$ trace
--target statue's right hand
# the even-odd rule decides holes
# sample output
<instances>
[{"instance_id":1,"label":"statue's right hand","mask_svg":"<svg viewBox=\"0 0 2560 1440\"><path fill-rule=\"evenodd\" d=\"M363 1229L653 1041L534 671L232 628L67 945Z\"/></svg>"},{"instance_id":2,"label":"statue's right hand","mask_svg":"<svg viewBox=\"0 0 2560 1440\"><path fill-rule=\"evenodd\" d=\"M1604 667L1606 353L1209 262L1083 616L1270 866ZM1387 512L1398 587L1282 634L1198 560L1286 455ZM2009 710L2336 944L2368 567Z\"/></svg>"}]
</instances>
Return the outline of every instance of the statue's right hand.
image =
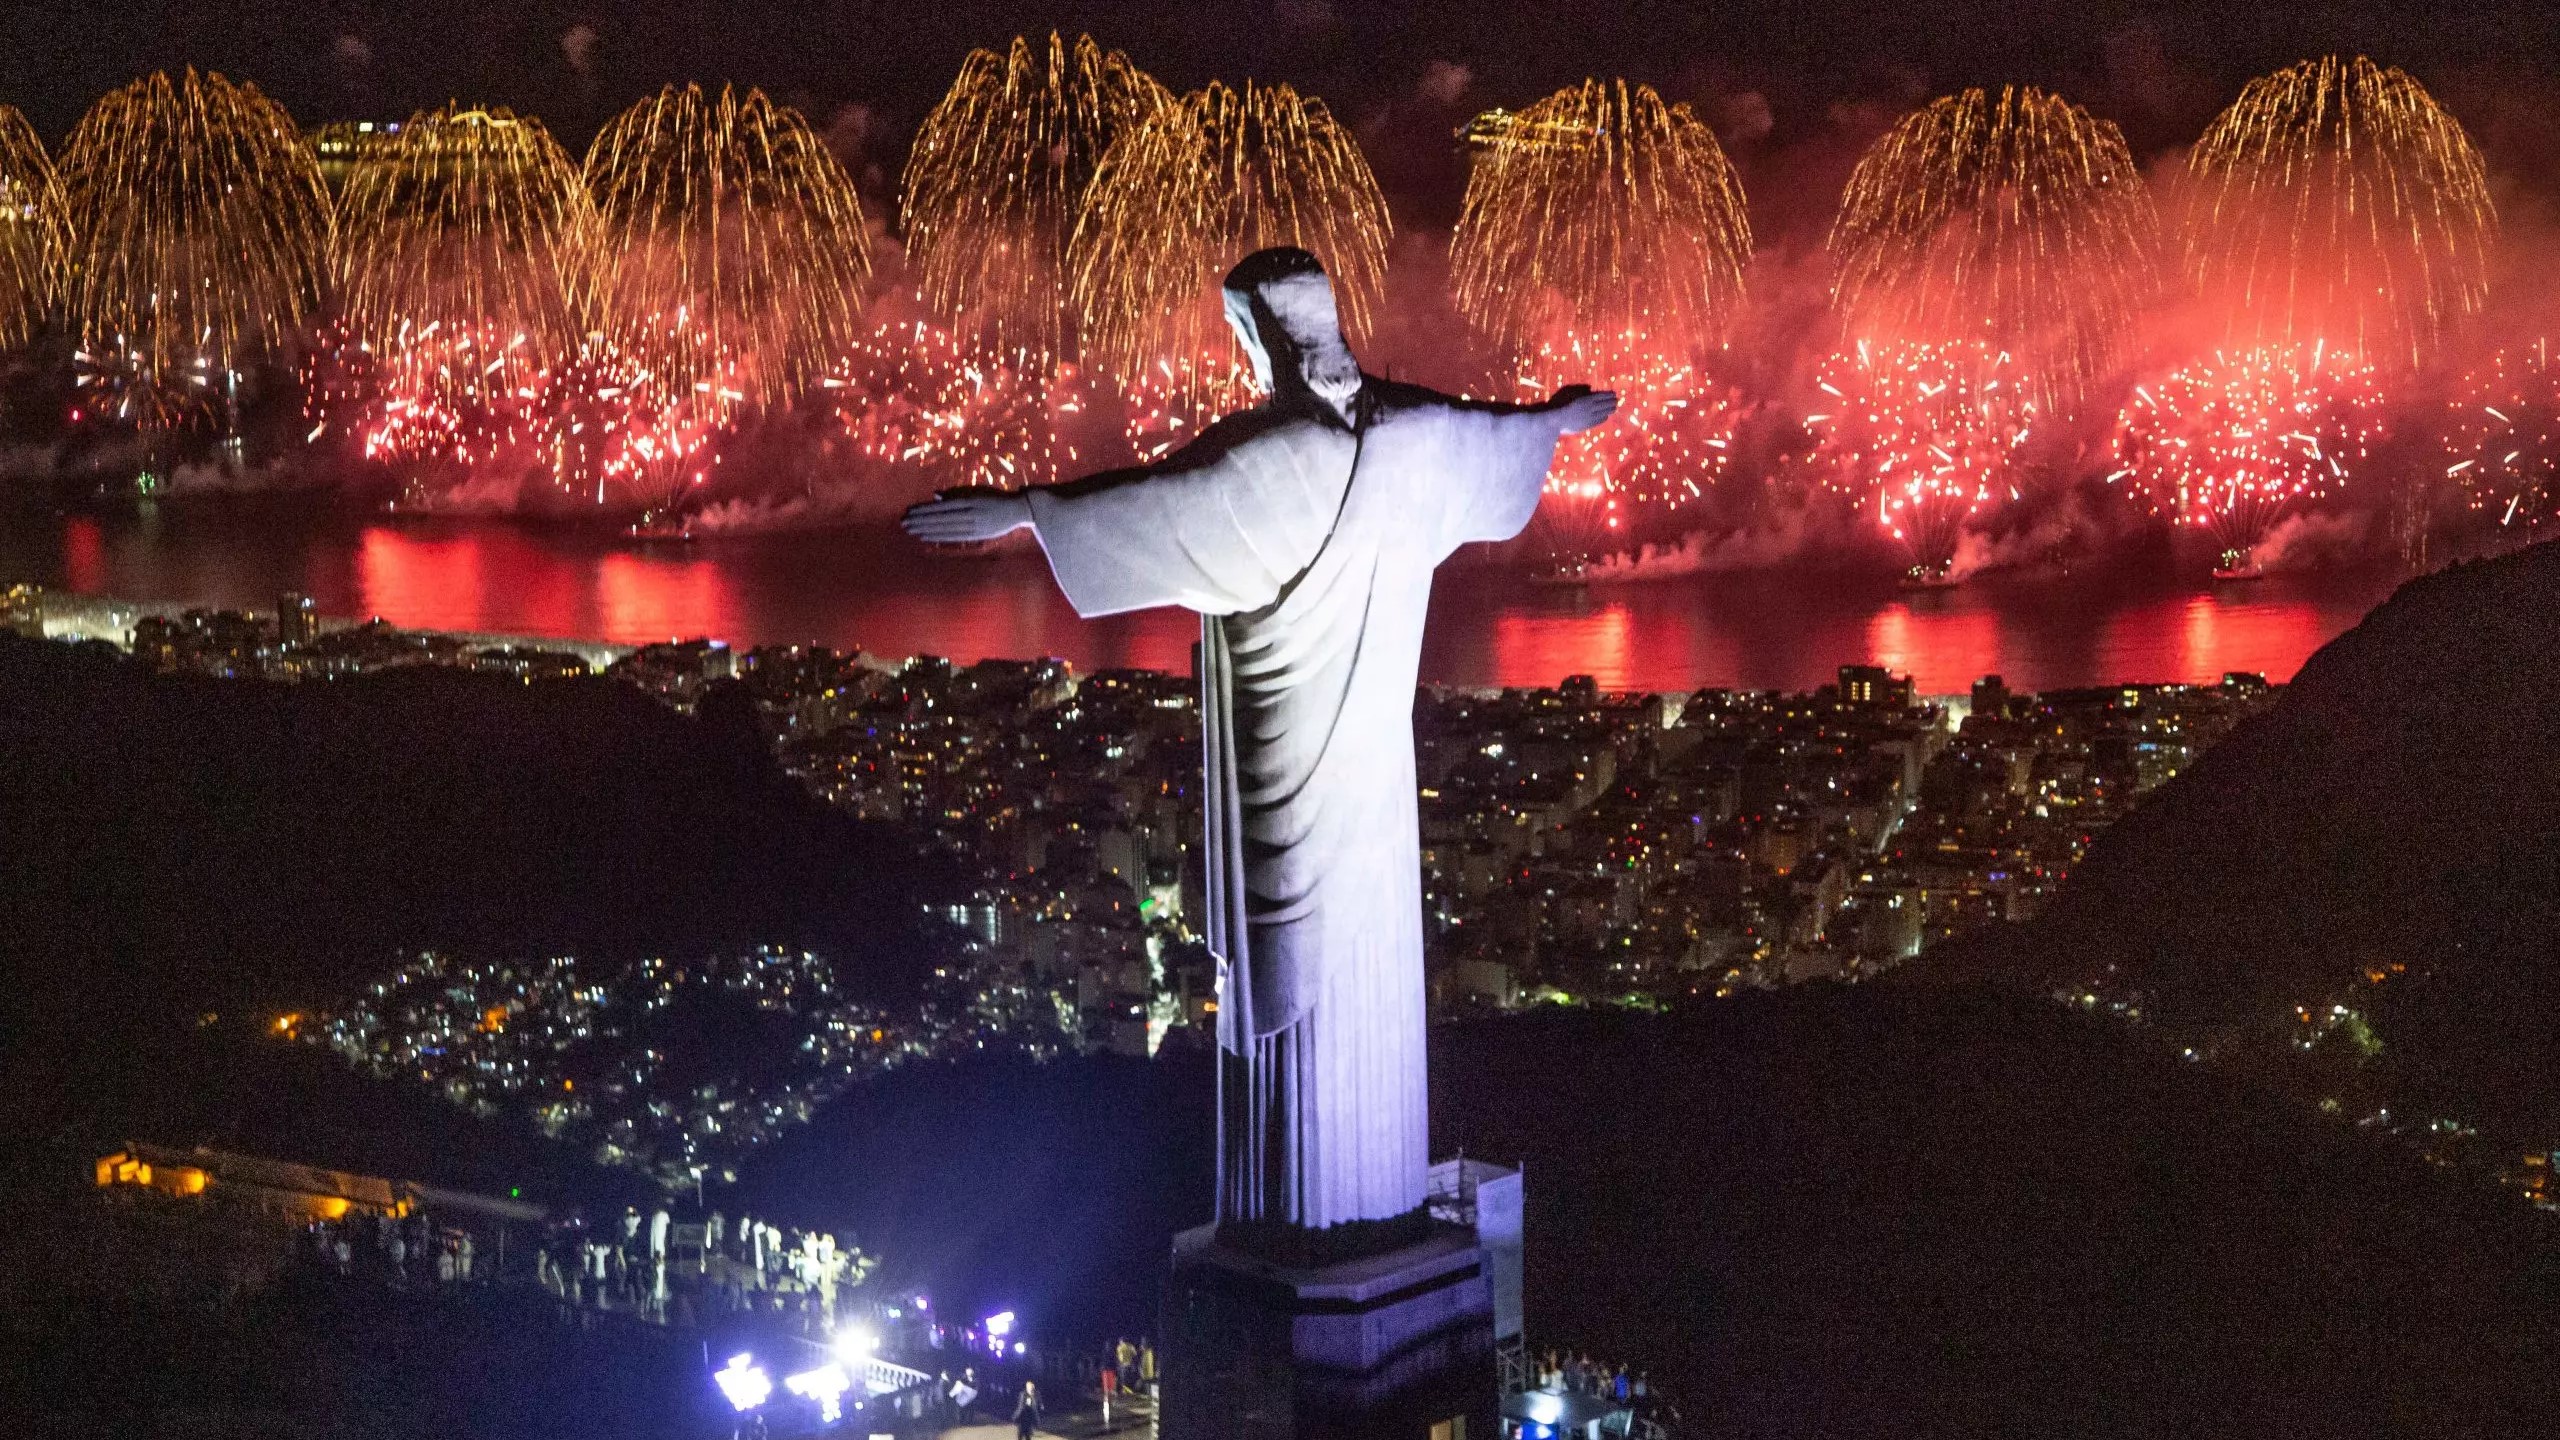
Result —
<instances>
[{"instance_id":1,"label":"statue's right hand","mask_svg":"<svg viewBox=\"0 0 2560 1440\"><path fill-rule=\"evenodd\" d=\"M1561 431L1566 434L1574 434L1594 428L1610 419L1618 407L1618 397L1614 391L1594 390L1589 385L1573 384L1555 391L1543 409L1557 417Z\"/></svg>"},{"instance_id":2,"label":"statue's right hand","mask_svg":"<svg viewBox=\"0 0 2560 1440\"><path fill-rule=\"evenodd\" d=\"M910 507L901 518L902 529L915 538L932 544L960 544L990 541L1034 523L1028 499L1021 493L996 490L953 490L939 493L936 498Z\"/></svg>"}]
</instances>

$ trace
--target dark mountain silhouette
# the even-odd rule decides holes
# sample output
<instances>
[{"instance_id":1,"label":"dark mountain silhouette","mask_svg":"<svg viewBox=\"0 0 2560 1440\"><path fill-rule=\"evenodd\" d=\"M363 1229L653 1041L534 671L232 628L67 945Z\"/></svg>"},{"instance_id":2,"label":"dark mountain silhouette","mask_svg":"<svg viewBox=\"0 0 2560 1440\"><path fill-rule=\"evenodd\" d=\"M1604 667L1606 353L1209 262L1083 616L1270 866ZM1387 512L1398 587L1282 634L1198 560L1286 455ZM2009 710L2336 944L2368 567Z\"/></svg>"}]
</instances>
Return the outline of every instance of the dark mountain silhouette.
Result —
<instances>
[{"instance_id":1,"label":"dark mountain silhouette","mask_svg":"<svg viewBox=\"0 0 2560 1440\"><path fill-rule=\"evenodd\" d=\"M2294 1009L2344 1004L2364 1014L2381 1050L2320 1087L2351 1083L2402 1113L2459 1117L2538 1148L2560 1138L2560 933L2560 545L2546 544L2414 580L2307 663L2283 696L2104 836L2045 917L1988 945L2006 970L2040 987L2083 983L2115 966L2118 986L2138 993L2148 1019L2212 1048L2257 1045L2300 1025Z\"/></svg>"},{"instance_id":2,"label":"dark mountain silhouette","mask_svg":"<svg viewBox=\"0 0 2560 1440\"><path fill-rule=\"evenodd\" d=\"M446 669L402 670L353 681L298 686L153 675L108 650L0 638L0 968L0 1031L30 1082L8 1100L43 1111L205 1013L237 1014L335 1001L407 946L503 955L685 953L772 943L810 946L839 960L847 983L889 997L914 980L938 942L919 908L920 864L896 835L862 826L818 804L771 763L744 704L714 697L689 719L622 684L599 679L531 684Z\"/></svg>"}]
</instances>

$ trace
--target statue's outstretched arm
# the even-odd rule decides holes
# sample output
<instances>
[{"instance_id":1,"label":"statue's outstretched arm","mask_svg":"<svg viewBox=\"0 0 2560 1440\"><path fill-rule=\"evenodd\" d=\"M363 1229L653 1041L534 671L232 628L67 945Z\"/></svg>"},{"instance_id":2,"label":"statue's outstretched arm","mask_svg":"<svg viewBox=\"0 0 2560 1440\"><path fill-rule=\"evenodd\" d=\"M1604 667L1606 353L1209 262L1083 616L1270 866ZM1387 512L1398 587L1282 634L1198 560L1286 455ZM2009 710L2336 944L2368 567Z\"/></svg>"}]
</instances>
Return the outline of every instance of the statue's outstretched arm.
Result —
<instances>
[{"instance_id":1,"label":"statue's outstretched arm","mask_svg":"<svg viewBox=\"0 0 2560 1440\"><path fill-rule=\"evenodd\" d=\"M1450 502L1442 533L1443 553L1465 543L1502 541L1517 535L1534 515L1559 438L1604 424L1616 410L1617 395L1576 384L1557 391L1548 401L1529 404L1457 402L1448 418L1447 453L1443 468L1448 479Z\"/></svg>"},{"instance_id":2,"label":"statue's outstretched arm","mask_svg":"<svg viewBox=\"0 0 2560 1440\"><path fill-rule=\"evenodd\" d=\"M972 487L940 491L934 498L907 508L900 524L913 537L932 544L985 543L1037 523L1032 497L1036 492L1067 499L1098 495L1150 480L1174 480L1209 468L1256 432L1239 417L1213 426L1195 441L1153 464L1107 471L1050 486L1014 491Z\"/></svg>"},{"instance_id":3,"label":"statue's outstretched arm","mask_svg":"<svg viewBox=\"0 0 2560 1440\"><path fill-rule=\"evenodd\" d=\"M968 488L941 491L932 499L909 507L901 517L902 528L914 538L933 544L961 544L991 541L1033 523L1027 493Z\"/></svg>"},{"instance_id":4,"label":"statue's outstretched arm","mask_svg":"<svg viewBox=\"0 0 2560 1440\"><path fill-rule=\"evenodd\" d=\"M1533 412L1550 417L1556 424L1560 434L1573 434L1594 428L1606 422L1614 415L1619 403L1616 391L1596 390L1587 385L1576 384L1560 388L1545 402L1531 408Z\"/></svg>"},{"instance_id":5,"label":"statue's outstretched arm","mask_svg":"<svg viewBox=\"0 0 2560 1440\"><path fill-rule=\"evenodd\" d=\"M1225 615L1266 605L1311 554L1310 527L1333 515L1318 492L1322 475L1333 473L1335 502L1348 467L1349 436L1222 424L1163 462L1020 492L951 492L908 510L904 523L910 534L939 544L986 540L1029 526L1040 541L1062 590L1080 614L1090 617L1168 605Z\"/></svg>"},{"instance_id":6,"label":"statue's outstretched arm","mask_svg":"<svg viewBox=\"0 0 2560 1440\"><path fill-rule=\"evenodd\" d=\"M1486 415L1533 417L1533 423L1552 423L1560 434L1578 433L1604 423L1614 414L1618 401L1615 391L1600 391L1581 383L1558 388L1547 400L1532 402L1508 402L1451 398L1447 403L1463 412Z\"/></svg>"}]
</instances>

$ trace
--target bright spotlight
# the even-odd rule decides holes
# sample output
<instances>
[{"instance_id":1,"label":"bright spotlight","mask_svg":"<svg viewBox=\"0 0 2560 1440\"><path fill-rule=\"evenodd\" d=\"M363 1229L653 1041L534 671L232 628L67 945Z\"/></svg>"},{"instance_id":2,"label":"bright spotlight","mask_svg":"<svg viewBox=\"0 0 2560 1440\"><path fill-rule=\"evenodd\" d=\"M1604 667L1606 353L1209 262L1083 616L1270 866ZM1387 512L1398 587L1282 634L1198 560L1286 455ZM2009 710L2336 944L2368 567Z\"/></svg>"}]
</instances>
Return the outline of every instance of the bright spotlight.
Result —
<instances>
[{"instance_id":1,"label":"bright spotlight","mask_svg":"<svg viewBox=\"0 0 2560 1440\"><path fill-rule=\"evenodd\" d=\"M730 1358L725 1368L714 1373L713 1379L735 1411L744 1412L760 1407L772 1393L772 1380L764 1369L753 1364L751 1354L741 1353Z\"/></svg>"},{"instance_id":2,"label":"bright spotlight","mask_svg":"<svg viewBox=\"0 0 2560 1440\"><path fill-rule=\"evenodd\" d=\"M1010 1335L1016 1323L1015 1313L1009 1310L988 1317L982 1322L984 1330L990 1339L1001 1340Z\"/></svg>"},{"instance_id":3,"label":"bright spotlight","mask_svg":"<svg viewBox=\"0 0 2560 1440\"><path fill-rule=\"evenodd\" d=\"M875 1334L863 1327L849 1327L834 1336L831 1349L838 1360L850 1366L857 1366L867 1361L878 1352L880 1342Z\"/></svg>"},{"instance_id":4,"label":"bright spotlight","mask_svg":"<svg viewBox=\"0 0 2560 1440\"><path fill-rule=\"evenodd\" d=\"M815 1369L786 1377L784 1384L786 1390L814 1401L820 1406L822 1423L833 1423L841 1418L841 1398L852 1385L852 1378L842 1366L831 1363Z\"/></svg>"}]
</instances>

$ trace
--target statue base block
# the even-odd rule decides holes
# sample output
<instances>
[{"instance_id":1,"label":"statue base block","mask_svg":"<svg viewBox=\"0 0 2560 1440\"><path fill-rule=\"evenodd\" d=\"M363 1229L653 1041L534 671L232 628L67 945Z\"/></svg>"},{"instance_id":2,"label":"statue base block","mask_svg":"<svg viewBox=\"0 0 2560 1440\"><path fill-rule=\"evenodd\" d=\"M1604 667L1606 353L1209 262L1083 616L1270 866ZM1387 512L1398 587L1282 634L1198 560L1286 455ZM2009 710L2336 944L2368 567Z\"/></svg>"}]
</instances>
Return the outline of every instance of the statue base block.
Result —
<instances>
[{"instance_id":1,"label":"statue base block","mask_svg":"<svg viewBox=\"0 0 2560 1440\"><path fill-rule=\"evenodd\" d=\"M1178 1235L1164 1313L1165 1348L1158 1435L1164 1440L1482 1440L1498 1435L1498 1387L1494 1356L1494 1265L1474 1230L1434 1221L1419 1240L1373 1256L1306 1268L1278 1264L1218 1244L1214 1225Z\"/></svg>"}]
</instances>

